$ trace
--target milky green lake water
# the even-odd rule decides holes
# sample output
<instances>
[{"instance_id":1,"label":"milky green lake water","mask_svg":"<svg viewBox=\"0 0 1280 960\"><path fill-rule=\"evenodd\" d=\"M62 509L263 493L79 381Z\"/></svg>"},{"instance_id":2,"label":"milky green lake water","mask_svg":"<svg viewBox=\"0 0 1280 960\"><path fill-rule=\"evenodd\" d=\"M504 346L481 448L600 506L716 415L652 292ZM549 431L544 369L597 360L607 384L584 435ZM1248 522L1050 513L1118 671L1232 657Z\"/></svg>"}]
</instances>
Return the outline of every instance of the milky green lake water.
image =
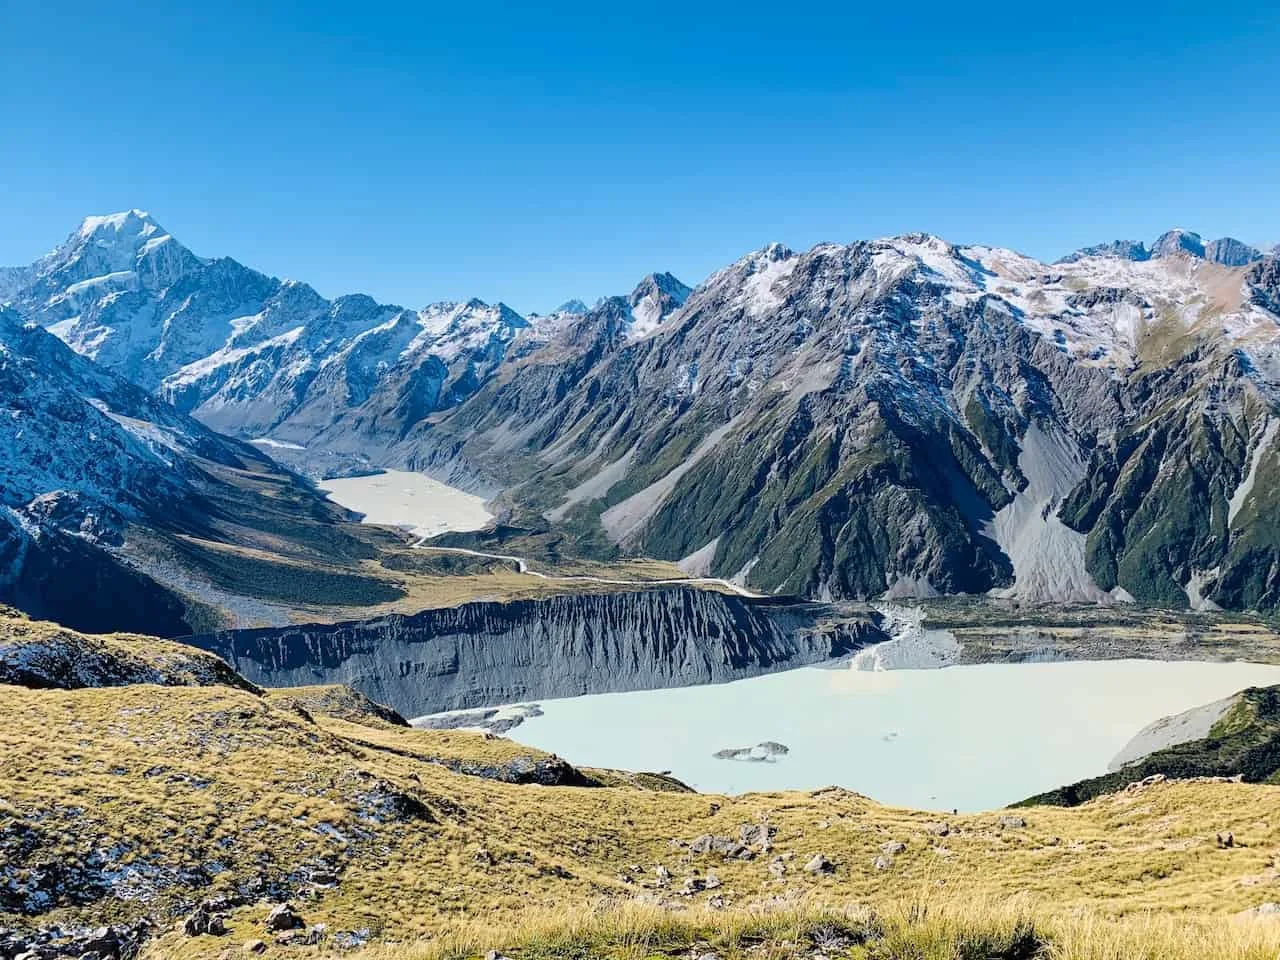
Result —
<instances>
[{"instance_id":1,"label":"milky green lake water","mask_svg":"<svg viewBox=\"0 0 1280 960\"><path fill-rule=\"evenodd\" d=\"M527 720L508 734L517 741L558 754L577 764L639 770L666 770L700 791L723 793L817 788L835 783L889 804L941 810L978 810L998 807L1101 772L1133 735L1154 720L1225 697L1248 686L1280 684L1280 665L1125 660L962 666L936 670L857 671L846 667L800 669L726 684L539 701L545 715ZM712 755L723 748L750 747L765 740L787 744L791 753L771 763L714 759Z\"/></svg>"}]
</instances>

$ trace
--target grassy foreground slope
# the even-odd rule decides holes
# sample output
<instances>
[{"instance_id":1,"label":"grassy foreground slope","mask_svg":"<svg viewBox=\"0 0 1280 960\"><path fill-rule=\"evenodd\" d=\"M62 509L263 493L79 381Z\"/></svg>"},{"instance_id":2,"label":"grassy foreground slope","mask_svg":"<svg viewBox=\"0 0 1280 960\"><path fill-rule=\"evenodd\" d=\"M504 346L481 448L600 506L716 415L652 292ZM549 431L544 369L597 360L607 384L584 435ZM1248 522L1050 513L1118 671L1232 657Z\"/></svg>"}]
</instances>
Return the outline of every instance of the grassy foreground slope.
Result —
<instances>
[{"instance_id":1,"label":"grassy foreground slope","mask_svg":"<svg viewBox=\"0 0 1280 960\"><path fill-rule=\"evenodd\" d=\"M582 776L583 786L538 786L455 772L449 760L486 766L554 759L499 738L399 727L396 717L333 689L262 692L223 685L181 686L131 685L75 689L0 688L0 927L73 926L149 916L160 926L144 955L175 960L243 955L244 946L261 939L266 956L464 957L498 948L517 958L692 956L1032 957L1275 957L1280 934L1266 919L1233 916L1280 897L1280 789L1257 784L1172 782L1128 789L1070 810L1050 807L954 816L884 807L845 788L726 797L642 789L650 780ZM226 934L187 936L179 922L197 903L222 897ZM263 924L272 906L287 898L305 920L305 930L269 933ZM1236 845L1223 849L1214 835L1232 831Z\"/></svg>"}]
</instances>

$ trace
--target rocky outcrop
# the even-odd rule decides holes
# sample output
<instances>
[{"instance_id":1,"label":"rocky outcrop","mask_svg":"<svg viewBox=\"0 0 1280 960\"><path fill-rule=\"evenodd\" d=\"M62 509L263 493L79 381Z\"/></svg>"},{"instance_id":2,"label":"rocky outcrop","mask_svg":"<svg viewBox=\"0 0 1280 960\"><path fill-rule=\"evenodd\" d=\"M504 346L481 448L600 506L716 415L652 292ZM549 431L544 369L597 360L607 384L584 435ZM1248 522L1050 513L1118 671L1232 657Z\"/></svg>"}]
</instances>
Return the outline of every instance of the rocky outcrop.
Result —
<instances>
[{"instance_id":1,"label":"rocky outcrop","mask_svg":"<svg viewBox=\"0 0 1280 960\"><path fill-rule=\"evenodd\" d=\"M1258 249L1233 238L1225 237L1208 243L1205 248L1205 257L1210 261L1231 267L1244 266L1262 258L1262 253Z\"/></svg>"},{"instance_id":2,"label":"rocky outcrop","mask_svg":"<svg viewBox=\"0 0 1280 960\"><path fill-rule=\"evenodd\" d=\"M180 644L144 636L120 634L98 636L82 634L51 623L31 620L9 608L0 607L0 683L39 689L69 689L146 684L169 686L229 686L249 690L254 689L218 658Z\"/></svg>"},{"instance_id":3,"label":"rocky outcrop","mask_svg":"<svg viewBox=\"0 0 1280 960\"><path fill-rule=\"evenodd\" d=\"M343 683L408 716L541 698L721 682L840 657L883 637L867 616L839 617L830 606L779 599L750 599L686 587L599 595L563 595L540 600L477 603L356 622L232 631L192 638L190 642L221 655L244 676L265 686L298 686L315 683Z\"/></svg>"},{"instance_id":4,"label":"rocky outcrop","mask_svg":"<svg viewBox=\"0 0 1280 960\"><path fill-rule=\"evenodd\" d=\"M1205 247L1202 239L1198 233L1181 229L1173 229L1162 234L1155 242L1151 251L1152 257L1156 258L1172 256L1181 254L1203 259L1205 255Z\"/></svg>"}]
</instances>

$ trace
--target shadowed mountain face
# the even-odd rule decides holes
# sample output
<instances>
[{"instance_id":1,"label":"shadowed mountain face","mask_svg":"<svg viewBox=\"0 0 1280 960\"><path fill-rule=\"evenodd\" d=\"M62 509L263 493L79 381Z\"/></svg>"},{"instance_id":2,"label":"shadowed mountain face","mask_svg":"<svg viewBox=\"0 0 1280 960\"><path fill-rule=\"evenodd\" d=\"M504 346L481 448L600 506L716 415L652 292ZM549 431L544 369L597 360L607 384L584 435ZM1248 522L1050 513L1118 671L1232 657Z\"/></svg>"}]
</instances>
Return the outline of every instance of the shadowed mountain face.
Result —
<instances>
[{"instance_id":1,"label":"shadowed mountain face","mask_svg":"<svg viewBox=\"0 0 1280 960\"><path fill-rule=\"evenodd\" d=\"M1128 600L1182 606L1275 609L1280 603L1280 531L1273 525L1280 393L1280 293L1275 259L1228 237L1207 243L1190 231L1169 231L1152 244L1121 242L1086 248L1052 267L1000 248L958 246L921 234L794 252L772 244L721 270L692 291L667 274L651 274L629 295L529 319L475 302L409 312L356 297L324 302L302 285L261 278L262 297L234 265L184 256L151 219L137 214L92 219L51 257L3 276L13 302L82 351L114 365L208 423L250 439L271 433L273 454L310 473L374 466L415 468L503 499L519 516L545 518L590 555L643 554L681 562L689 571L739 579L752 587L821 599L995 591L1026 600ZM185 283L184 305L229 288L222 312L162 314ZM211 280L217 263L241 277L227 288ZM151 305L123 313L119 304L136 295Z\"/></svg>"},{"instance_id":2,"label":"shadowed mountain face","mask_svg":"<svg viewBox=\"0 0 1280 960\"><path fill-rule=\"evenodd\" d=\"M836 598L994 591L1031 600L1136 600L1163 605L1275 609L1280 541L1270 519L1277 463L1277 323L1273 258L1232 267L1187 253L1135 260L1116 250L1049 267L1007 251L912 236L846 246L824 245L799 256L775 245L712 276L649 337L619 338L616 311L597 309L554 345L510 361L467 403L417 429L423 449L450 436L460 457L503 478L515 500L545 513L598 547L666 557L762 589Z\"/></svg>"},{"instance_id":3,"label":"shadowed mountain face","mask_svg":"<svg viewBox=\"0 0 1280 960\"><path fill-rule=\"evenodd\" d=\"M283 552L304 552L308 540L326 540L326 550L344 550L339 521L350 518L255 448L216 433L138 387L80 355L38 326L24 324L15 312L0 307L0 600L77 628L92 630L135 629L170 635L188 633L198 622L199 604L183 592L181 569L160 569L155 552L156 538L179 544L195 538L217 544L266 545Z\"/></svg>"}]
</instances>

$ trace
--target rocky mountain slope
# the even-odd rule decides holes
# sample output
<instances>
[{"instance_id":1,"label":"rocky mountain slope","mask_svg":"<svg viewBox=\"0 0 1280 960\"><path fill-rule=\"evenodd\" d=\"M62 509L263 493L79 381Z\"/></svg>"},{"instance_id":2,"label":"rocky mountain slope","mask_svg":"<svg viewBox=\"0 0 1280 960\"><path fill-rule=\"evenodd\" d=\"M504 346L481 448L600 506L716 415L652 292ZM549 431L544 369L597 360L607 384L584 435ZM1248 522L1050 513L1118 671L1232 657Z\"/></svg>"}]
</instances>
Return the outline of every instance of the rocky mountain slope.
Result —
<instances>
[{"instance_id":1,"label":"rocky mountain slope","mask_svg":"<svg viewBox=\"0 0 1280 960\"><path fill-rule=\"evenodd\" d=\"M1162 783L1132 788L1074 810L1043 808L952 816L884 807L847 789L725 797L639 788L650 781L607 771L586 771L497 737L406 728L349 696L311 690L262 693L242 683L156 688L145 683L64 690L0 684L0 766L7 772L0 807L0 955L130 957L194 960L239 955L331 957L368 947L365 956L478 955L491 948L515 957L632 956L638 942L689 955L712 945L734 960L756 955L844 957L977 956L1021 960L1042 954L1224 958L1275 954L1275 924L1230 914L1262 908L1280 830L1274 790L1244 783ZM575 771L582 786L514 784L487 775L524 761ZM983 910L986 901L1018 902L1014 913ZM1113 926L1115 914L1143 916L1133 929ZM146 638L131 638L132 655L150 659ZM920 915L897 921L906 896ZM1229 831L1239 841L1223 848L1215 837Z\"/></svg>"},{"instance_id":2,"label":"rocky mountain slope","mask_svg":"<svg viewBox=\"0 0 1280 960\"><path fill-rule=\"evenodd\" d=\"M349 413L358 421L387 405L399 428L464 400L490 374L528 322L503 304L440 302L416 311L378 304L365 295L326 300L304 283L265 276L229 258L206 259L193 254L144 211L90 217L58 247L29 266L7 269L0 276L0 299L29 320L44 326L79 352L225 433L253 441L274 430L281 439L268 447L278 453L320 435L336 418ZM649 276L627 300L638 336L686 298L689 290L668 274ZM548 331L586 308L572 300L542 323ZM335 463L367 462L372 458L357 448ZM375 390L383 395L366 409Z\"/></svg>"},{"instance_id":3,"label":"rocky mountain slope","mask_svg":"<svg viewBox=\"0 0 1280 960\"><path fill-rule=\"evenodd\" d=\"M177 636L219 620L206 603L214 597L194 568L212 566L222 550L258 550L258 579L266 583L270 572L296 569L265 561L262 554L303 563L353 563L374 553L345 512L253 447L220 435L138 387L79 354L38 326L27 324L12 310L0 307L0 600L86 630L132 629ZM328 588L341 591L342 574Z\"/></svg>"},{"instance_id":4,"label":"rocky mountain slope","mask_svg":"<svg viewBox=\"0 0 1280 960\"><path fill-rule=\"evenodd\" d=\"M244 675L265 686L295 686L318 682L345 684L410 716L542 698L722 682L840 657L884 638L869 615L843 615L823 605L751 599L689 588L659 588L646 591L555 596L542 600L470 604L360 622L235 631L191 638L190 642L220 655Z\"/></svg>"},{"instance_id":5,"label":"rocky mountain slope","mask_svg":"<svg viewBox=\"0 0 1280 960\"><path fill-rule=\"evenodd\" d=\"M772 245L713 275L645 339L619 339L616 315L605 307L579 320L573 343L511 359L468 403L432 419L423 441L451 437L457 457L502 477L515 500L578 533L594 549L648 554L766 590L836 598L992 591L1025 600L1137 600L1161 605L1273 610L1280 602L1280 534L1273 526L1280 335L1277 259L1248 256L1242 266L1212 261L1203 243L1167 236L1138 258L1111 247L1051 267L1004 249L955 246L932 236L913 235L845 246L821 245L801 255ZM1222 240L1211 246L1220 260L1241 260Z\"/></svg>"},{"instance_id":6,"label":"rocky mountain slope","mask_svg":"<svg viewBox=\"0 0 1280 960\"><path fill-rule=\"evenodd\" d=\"M364 295L327 301L306 284L265 276L228 258L206 259L193 254L143 211L133 211L89 218L60 246L28 267L9 271L0 287L0 296L25 317L46 327L81 353L218 428L248 438L258 437L300 409L310 407L301 422L323 421L325 405L357 406L386 368L412 369L415 395L408 399L419 415L463 397L473 381L502 356L504 346L526 322L503 305L438 303L418 312L378 304Z\"/></svg>"},{"instance_id":7,"label":"rocky mountain slope","mask_svg":"<svg viewBox=\"0 0 1280 960\"><path fill-rule=\"evenodd\" d=\"M39 689L73 689L141 684L168 686L227 686L252 691L256 689L231 669L223 659L181 644L138 635L113 634L89 636L50 622L31 619L11 608L0 607L0 683Z\"/></svg>"},{"instance_id":8,"label":"rocky mountain slope","mask_svg":"<svg viewBox=\"0 0 1280 960\"><path fill-rule=\"evenodd\" d=\"M666 273L649 277L631 294L530 319L476 302L406 311L354 297L325 302L303 285L263 278L230 261L204 261L188 253L144 214L92 218L54 254L3 276L13 304L72 344L217 427L269 444L272 455L313 473L373 465L415 469L500 498L502 510L557 528L588 556L648 555L767 591L836 599L992 592L1024 601L1129 601L1178 607L1274 610L1280 607L1280 528L1276 527L1280 374L1280 259L1230 237L1209 242L1186 230L1169 231L1151 244L1123 241L1089 247L1051 266L1000 248L955 245L922 233L795 252L775 244L752 253L690 290Z\"/></svg>"},{"instance_id":9,"label":"rocky mountain slope","mask_svg":"<svg viewBox=\"0 0 1280 960\"><path fill-rule=\"evenodd\" d=\"M1200 777L1238 778L1246 783L1280 783L1280 687L1250 688L1226 700L1159 722L1161 730L1143 730L1150 750L1137 743L1116 770L1025 800L1026 805L1050 804L1075 806L1146 779L1186 779ZM1167 746L1160 742L1168 737Z\"/></svg>"}]
</instances>

